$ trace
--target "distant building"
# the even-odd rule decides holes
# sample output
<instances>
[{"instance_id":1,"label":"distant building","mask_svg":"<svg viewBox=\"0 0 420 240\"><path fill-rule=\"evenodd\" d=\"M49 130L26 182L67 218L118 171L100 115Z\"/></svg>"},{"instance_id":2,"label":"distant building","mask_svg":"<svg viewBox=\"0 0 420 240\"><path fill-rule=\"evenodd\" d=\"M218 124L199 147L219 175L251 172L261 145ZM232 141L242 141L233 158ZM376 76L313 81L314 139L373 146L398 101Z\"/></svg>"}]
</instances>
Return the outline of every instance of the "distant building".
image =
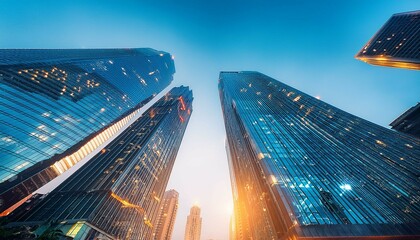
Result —
<instances>
[{"instance_id":1,"label":"distant building","mask_svg":"<svg viewBox=\"0 0 420 240\"><path fill-rule=\"evenodd\" d=\"M200 208L197 206L193 206L190 210L190 214L187 218L187 222L185 232L185 236L184 240L200 240L201 234L201 229L202 219L200 216Z\"/></svg>"},{"instance_id":2,"label":"distant building","mask_svg":"<svg viewBox=\"0 0 420 240\"><path fill-rule=\"evenodd\" d=\"M408 110L405 112L391 123L390 124L391 128L404 133L409 134L418 138L420 138L420 104L419 102L416 106L412 107Z\"/></svg>"},{"instance_id":3,"label":"distant building","mask_svg":"<svg viewBox=\"0 0 420 240\"><path fill-rule=\"evenodd\" d=\"M173 229L176 218L178 207L178 203L179 193L175 190L171 189L171 190L166 191L161 202L161 203L156 223L154 224L154 228L153 239L158 240L171 240L172 238Z\"/></svg>"},{"instance_id":4,"label":"distant building","mask_svg":"<svg viewBox=\"0 0 420 240\"><path fill-rule=\"evenodd\" d=\"M418 11L394 14L385 24L369 41L356 55L355 58L374 65L403 68L420 70L420 31L420 10Z\"/></svg>"},{"instance_id":5,"label":"distant building","mask_svg":"<svg viewBox=\"0 0 420 240\"><path fill-rule=\"evenodd\" d=\"M414 137L388 129L353 115L258 72L242 71L240 72L221 72L219 78L219 88L227 138L227 151L234 205L233 223L235 230L235 239L279 239L283 240L336 239L420 239L420 209L418 200L420 199L420 141Z\"/></svg>"},{"instance_id":6,"label":"distant building","mask_svg":"<svg viewBox=\"0 0 420 240\"><path fill-rule=\"evenodd\" d=\"M188 87L181 86L173 88L164 96L155 103L145 112L136 116L133 122L112 141L89 161L68 178L41 201L23 214L7 216L11 222L5 227L14 228L21 226L40 226L35 230L39 235L46 231L44 227L47 222L53 219L66 236L79 240L92 239L112 240L117 239L152 239L153 225L156 220L160 202L162 198L174 164L176 156L191 114L193 97L192 92ZM18 207L17 212L22 212Z\"/></svg>"},{"instance_id":7,"label":"distant building","mask_svg":"<svg viewBox=\"0 0 420 240\"><path fill-rule=\"evenodd\" d=\"M26 201L32 193L70 168L96 150L110 139L131 120L140 108L171 83L175 69L171 54L147 48L137 49L0 49L0 216L9 214L21 203Z\"/></svg>"}]
</instances>

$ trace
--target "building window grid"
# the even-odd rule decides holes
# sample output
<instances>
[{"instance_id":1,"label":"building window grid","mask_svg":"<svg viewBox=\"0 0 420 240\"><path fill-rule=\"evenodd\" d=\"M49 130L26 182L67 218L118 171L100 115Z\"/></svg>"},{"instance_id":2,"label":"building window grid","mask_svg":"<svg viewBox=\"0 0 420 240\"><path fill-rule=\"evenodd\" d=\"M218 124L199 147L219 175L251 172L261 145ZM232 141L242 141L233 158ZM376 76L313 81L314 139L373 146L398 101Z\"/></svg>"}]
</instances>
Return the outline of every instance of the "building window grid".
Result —
<instances>
[{"instance_id":1,"label":"building window grid","mask_svg":"<svg viewBox=\"0 0 420 240\"><path fill-rule=\"evenodd\" d=\"M12 78L20 78L24 76L18 76L17 72L11 72L10 71L12 70L7 70L9 71L11 75ZM39 67L45 66L45 68L48 68L52 65L46 64L39 64ZM63 62L58 62L60 61L53 63L59 65L65 63L65 61ZM45 86L55 87L53 86L48 84L51 83L47 81L46 83L47 85ZM1 74L1 79L4 80L4 74ZM49 152L49 154L52 154L53 151L51 150L45 152ZM31 70L35 71L38 69L33 69ZM68 71L69 74L72 71ZM41 76L35 76L37 78ZM32 94L30 95L34 96L36 95ZM34 156L35 155L30 156L33 158ZM29 152L27 151L26 151L25 154ZM42 101L42 99L37 99L40 100ZM54 77L51 78L55 79ZM4 72L3 69L2 72ZM81 74L77 75L80 76L80 75ZM51 76L52 75L48 76L51 77ZM24 75L26 74L21 74ZM101 62L100 60L99 62ZM31 83L30 81L29 83ZM60 149L59 147L58 149ZM27 167L29 167L28 165Z\"/></svg>"},{"instance_id":2,"label":"building window grid","mask_svg":"<svg viewBox=\"0 0 420 240\"><path fill-rule=\"evenodd\" d=\"M180 143L180 139L176 139L169 142L168 141L166 146L167 146L171 144L175 141L179 144ZM155 170L160 170L164 168L158 167L156 167ZM167 123L170 124L176 124L176 121L172 121L171 123ZM154 150L152 148L149 148L149 153ZM169 174L165 174L167 175L163 177L167 178L166 179L169 177ZM175 156L175 154L171 154L171 157L174 158ZM173 115L176 114L177 114L174 110L172 113ZM177 117L172 117L175 119L178 121L179 121ZM156 136L155 139L155 140L159 140ZM122 149L121 151L128 150L126 149ZM137 136L141 136L142 138L142 135L134 135ZM141 221L141 217L140 219L136 219L140 221ZM183 131L179 129L178 129L178 131ZM119 142L119 139L118 141L116 140L115 142ZM162 157L167 157L163 155L162 155ZM155 204L157 209L157 205L159 204ZM149 133L152 134L156 134L154 133ZM154 123L153 125L155 125ZM168 129L170 129L169 127ZM173 163L172 164L173 166ZM114 208L115 210L115 207Z\"/></svg>"},{"instance_id":3,"label":"building window grid","mask_svg":"<svg viewBox=\"0 0 420 240\"><path fill-rule=\"evenodd\" d=\"M363 221L365 221L363 216L361 219ZM394 221L396 220L393 221L397 223L398 222L400 222L398 220ZM382 218L383 219L379 221L381 221L385 220ZM350 213L353 215L354 215L354 213ZM357 140L359 139L354 139ZM382 188L381 190L383 190ZM238 86L237 85L237 87L238 87ZM379 217L379 216L378 215L378 217ZM381 219L381 218L380 217L380 219Z\"/></svg>"}]
</instances>

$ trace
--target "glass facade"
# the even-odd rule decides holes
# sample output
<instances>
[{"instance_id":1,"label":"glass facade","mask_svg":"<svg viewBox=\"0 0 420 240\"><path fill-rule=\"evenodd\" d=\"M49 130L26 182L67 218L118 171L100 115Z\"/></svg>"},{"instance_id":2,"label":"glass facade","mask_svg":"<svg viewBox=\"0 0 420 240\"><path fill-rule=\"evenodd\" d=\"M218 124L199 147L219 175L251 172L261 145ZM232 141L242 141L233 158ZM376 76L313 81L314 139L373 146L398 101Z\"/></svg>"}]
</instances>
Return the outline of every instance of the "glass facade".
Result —
<instances>
[{"instance_id":1,"label":"glass facade","mask_svg":"<svg viewBox=\"0 0 420 240\"><path fill-rule=\"evenodd\" d=\"M156 220L162 198L182 139L192 111L192 91L185 87L178 87L173 89L149 109L100 152L78 170L39 203L26 212L19 209L8 216L13 223L9 226L23 225L30 226L44 226L48 220L53 219L60 223L62 231L75 239L95 239L99 237L103 239L152 239L153 225Z\"/></svg>"},{"instance_id":2,"label":"glass facade","mask_svg":"<svg viewBox=\"0 0 420 240\"><path fill-rule=\"evenodd\" d=\"M405 112L391 123L390 122L390 126L393 128L392 129L420 138L420 103L417 103L417 105L412 107Z\"/></svg>"},{"instance_id":3,"label":"glass facade","mask_svg":"<svg viewBox=\"0 0 420 240\"><path fill-rule=\"evenodd\" d=\"M227 135L227 150L235 209L234 214L235 230L237 239L281 239L338 237L385 236L414 238L420 236L419 226L420 222L419 191L420 141L416 138L387 129L350 114L262 74L257 72L221 72L219 80L219 88Z\"/></svg>"},{"instance_id":4,"label":"glass facade","mask_svg":"<svg viewBox=\"0 0 420 240\"><path fill-rule=\"evenodd\" d=\"M133 117L138 109L169 85L175 70L172 57L167 53L150 49L104 49L28 50L0 50L0 212L7 213L7 209L65 171L83 158L108 139Z\"/></svg>"},{"instance_id":5,"label":"glass facade","mask_svg":"<svg viewBox=\"0 0 420 240\"><path fill-rule=\"evenodd\" d=\"M358 59L374 65L405 68L420 70L420 11L412 11L414 12L401 13L393 15L385 24L360 51L355 57Z\"/></svg>"}]
</instances>

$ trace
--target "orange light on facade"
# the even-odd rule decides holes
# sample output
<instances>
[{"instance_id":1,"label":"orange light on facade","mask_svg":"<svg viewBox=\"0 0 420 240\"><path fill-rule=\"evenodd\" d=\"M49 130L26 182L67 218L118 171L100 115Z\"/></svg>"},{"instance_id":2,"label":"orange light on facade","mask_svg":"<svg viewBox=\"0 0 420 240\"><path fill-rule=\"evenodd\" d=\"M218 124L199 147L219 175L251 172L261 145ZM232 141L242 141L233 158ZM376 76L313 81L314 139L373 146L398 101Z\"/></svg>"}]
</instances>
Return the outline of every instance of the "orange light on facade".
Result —
<instances>
[{"instance_id":1,"label":"orange light on facade","mask_svg":"<svg viewBox=\"0 0 420 240\"><path fill-rule=\"evenodd\" d=\"M148 219L144 219L144 223L150 228L153 228L153 226L150 220Z\"/></svg>"},{"instance_id":2,"label":"orange light on facade","mask_svg":"<svg viewBox=\"0 0 420 240\"><path fill-rule=\"evenodd\" d=\"M180 97L179 98L181 105L181 110L184 111L186 110L186 106L183 98L182 96Z\"/></svg>"},{"instance_id":3,"label":"orange light on facade","mask_svg":"<svg viewBox=\"0 0 420 240\"><path fill-rule=\"evenodd\" d=\"M150 114L150 118L154 118L156 114L155 109L151 109Z\"/></svg>"},{"instance_id":4,"label":"orange light on facade","mask_svg":"<svg viewBox=\"0 0 420 240\"><path fill-rule=\"evenodd\" d=\"M134 204L130 203L129 201L125 200L119 196L114 193L111 193L111 196L121 203L126 207L130 207L135 209L137 211L142 214L144 214L144 210L141 206Z\"/></svg>"},{"instance_id":5,"label":"orange light on facade","mask_svg":"<svg viewBox=\"0 0 420 240\"><path fill-rule=\"evenodd\" d=\"M390 67L402 68L416 70L420 70L420 65L419 63L411 62L406 62L395 60L391 58L382 56L374 57L366 57L356 56L356 59L360 60L367 63L374 65Z\"/></svg>"},{"instance_id":6,"label":"orange light on facade","mask_svg":"<svg viewBox=\"0 0 420 240\"><path fill-rule=\"evenodd\" d=\"M21 205L32 197L32 194L29 195L21 200L4 211L0 213L0 217L2 217L6 216L12 212L16 209Z\"/></svg>"}]
</instances>

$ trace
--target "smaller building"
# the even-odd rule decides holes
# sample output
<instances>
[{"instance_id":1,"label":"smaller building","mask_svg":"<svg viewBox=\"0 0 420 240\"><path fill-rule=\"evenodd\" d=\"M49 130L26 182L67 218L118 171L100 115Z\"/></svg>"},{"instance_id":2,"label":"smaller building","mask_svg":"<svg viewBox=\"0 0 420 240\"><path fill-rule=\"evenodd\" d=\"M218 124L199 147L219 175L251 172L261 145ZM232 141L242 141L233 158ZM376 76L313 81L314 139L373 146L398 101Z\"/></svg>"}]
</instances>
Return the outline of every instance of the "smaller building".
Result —
<instances>
[{"instance_id":1,"label":"smaller building","mask_svg":"<svg viewBox=\"0 0 420 240\"><path fill-rule=\"evenodd\" d=\"M176 190L172 189L165 192L160 207L153 235L154 240L171 240L172 238L173 229L177 213L178 208L178 204L179 194Z\"/></svg>"},{"instance_id":2,"label":"smaller building","mask_svg":"<svg viewBox=\"0 0 420 240\"><path fill-rule=\"evenodd\" d=\"M416 106L412 107L405 112L400 116L392 122L390 124L391 128L404 133L420 138L420 101Z\"/></svg>"},{"instance_id":3,"label":"smaller building","mask_svg":"<svg viewBox=\"0 0 420 240\"><path fill-rule=\"evenodd\" d=\"M355 58L373 65L403 68L410 69L420 70L420 53L419 49L420 35L420 11L416 11L394 14L385 24L369 41L356 55Z\"/></svg>"},{"instance_id":4,"label":"smaller building","mask_svg":"<svg viewBox=\"0 0 420 240\"><path fill-rule=\"evenodd\" d=\"M201 234L201 229L202 219L200 215L200 208L196 205L194 205L190 210L190 214L187 218L187 222L185 232L185 240L200 240Z\"/></svg>"}]
</instances>

